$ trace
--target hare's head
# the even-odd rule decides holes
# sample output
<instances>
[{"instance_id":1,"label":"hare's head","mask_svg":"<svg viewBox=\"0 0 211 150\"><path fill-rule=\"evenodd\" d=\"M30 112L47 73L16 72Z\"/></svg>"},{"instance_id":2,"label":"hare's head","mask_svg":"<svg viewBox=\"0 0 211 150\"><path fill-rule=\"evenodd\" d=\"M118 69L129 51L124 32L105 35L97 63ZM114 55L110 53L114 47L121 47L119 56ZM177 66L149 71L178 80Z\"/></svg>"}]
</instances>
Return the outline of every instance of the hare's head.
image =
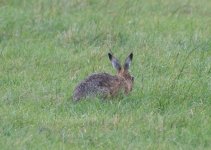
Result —
<instances>
[{"instance_id":1,"label":"hare's head","mask_svg":"<svg viewBox=\"0 0 211 150\"><path fill-rule=\"evenodd\" d=\"M120 63L117 58L116 58L110 53L108 53L109 58L113 66L117 71L117 76L120 78L124 79L125 84L126 83L128 91L127 89L126 93L127 92L131 91L133 86L134 78L129 72L130 65L133 58L133 53L130 53L128 57L126 58L123 67Z\"/></svg>"}]
</instances>

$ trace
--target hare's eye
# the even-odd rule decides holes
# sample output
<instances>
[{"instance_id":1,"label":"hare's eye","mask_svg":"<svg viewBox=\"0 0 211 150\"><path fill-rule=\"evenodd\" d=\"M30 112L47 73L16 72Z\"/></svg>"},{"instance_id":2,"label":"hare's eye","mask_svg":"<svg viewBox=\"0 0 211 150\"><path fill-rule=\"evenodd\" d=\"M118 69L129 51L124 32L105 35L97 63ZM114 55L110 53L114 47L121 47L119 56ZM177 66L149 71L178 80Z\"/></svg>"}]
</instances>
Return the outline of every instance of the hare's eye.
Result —
<instances>
[{"instance_id":1,"label":"hare's eye","mask_svg":"<svg viewBox=\"0 0 211 150\"><path fill-rule=\"evenodd\" d=\"M133 76L131 77L132 81L134 81L134 77Z\"/></svg>"}]
</instances>

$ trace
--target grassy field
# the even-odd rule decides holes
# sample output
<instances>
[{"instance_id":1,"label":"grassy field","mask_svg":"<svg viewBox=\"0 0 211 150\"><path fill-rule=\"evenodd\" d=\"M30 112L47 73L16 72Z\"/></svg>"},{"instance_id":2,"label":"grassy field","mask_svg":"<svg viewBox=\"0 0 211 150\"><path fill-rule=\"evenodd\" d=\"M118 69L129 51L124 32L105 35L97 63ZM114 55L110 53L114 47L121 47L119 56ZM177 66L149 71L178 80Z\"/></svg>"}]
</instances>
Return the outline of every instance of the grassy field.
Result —
<instances>
[{"instance_id":1,"label":"grassy field","mask_svg":"<svg viewBox=\"0 0 211 150\"><path fill-rule=\"evenodd\" d=\"M151 0L147 1L141 0L48 0L0 0L0 148L5 150L12 149L109 149L168 149L185 149L211 149L211 0L205 0ZM115 74L107 56L108 51L113 52L122 62L130 52L134 52L134 59L131 68L131 72L135 77L134 89L129 95L102 102L98 99L73 103L71 98L73 90L77 83L93 72L106 72Z\"/></svg>"}]
</instances>

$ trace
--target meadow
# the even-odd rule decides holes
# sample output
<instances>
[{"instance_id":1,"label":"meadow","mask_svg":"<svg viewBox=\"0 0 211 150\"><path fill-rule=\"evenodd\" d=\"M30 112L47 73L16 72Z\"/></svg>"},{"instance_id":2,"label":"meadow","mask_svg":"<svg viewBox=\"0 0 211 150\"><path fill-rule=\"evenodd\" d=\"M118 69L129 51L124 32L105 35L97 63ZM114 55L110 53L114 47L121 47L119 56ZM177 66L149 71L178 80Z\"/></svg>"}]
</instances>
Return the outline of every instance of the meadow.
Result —
<instances>
[{"instance_id":1,"label":"meadow","mask_svg":"<svg viewBox=\"0 0 211 150\"><path fill-rule=\"evenodd\" d=\"M211 149L211 0L151 0L147 1L141 0L39 0L0 0L0 149L6 150L19 149L56 149L139 149L156 150L173 149L177 150L200 149ZM114 99L105 101L95 98L74 103L72 101L72 93L76 85L88 75L95 72L107 72L111 74L116 73L108 59L107 53L111 52L122 61L131 52L135 53L130 72L135 78L134 90L127 96L123 95Z\"/></svg>"}]
</instances>

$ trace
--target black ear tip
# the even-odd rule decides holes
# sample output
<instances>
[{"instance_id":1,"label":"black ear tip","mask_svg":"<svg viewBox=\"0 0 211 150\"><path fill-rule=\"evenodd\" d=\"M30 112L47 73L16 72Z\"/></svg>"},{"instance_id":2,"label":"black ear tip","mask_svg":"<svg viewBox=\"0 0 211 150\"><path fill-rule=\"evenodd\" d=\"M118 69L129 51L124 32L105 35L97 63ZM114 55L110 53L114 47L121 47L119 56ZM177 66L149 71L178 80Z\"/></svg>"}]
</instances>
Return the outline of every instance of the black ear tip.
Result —
<instances>
[{"instance_id":1,"label":"black ear tip","mask_svg":"<svg viewBox=\"0 0 211 150\"><path fill-rule=\"evenodd\" d=\"M129 56L130 56L131 60L133 57L133 53L131 52Z\"/></svg>"},{"instance_id":2,"label":"black ear tip","mask_svg":"<svg viewBox=\"0 0 211 150\"><path fill-rule=\"evenodd\" d=\"M109 58L111 61L112 57L112 54L110 53L108 53Z\"/></svg>"}]
</instances>

